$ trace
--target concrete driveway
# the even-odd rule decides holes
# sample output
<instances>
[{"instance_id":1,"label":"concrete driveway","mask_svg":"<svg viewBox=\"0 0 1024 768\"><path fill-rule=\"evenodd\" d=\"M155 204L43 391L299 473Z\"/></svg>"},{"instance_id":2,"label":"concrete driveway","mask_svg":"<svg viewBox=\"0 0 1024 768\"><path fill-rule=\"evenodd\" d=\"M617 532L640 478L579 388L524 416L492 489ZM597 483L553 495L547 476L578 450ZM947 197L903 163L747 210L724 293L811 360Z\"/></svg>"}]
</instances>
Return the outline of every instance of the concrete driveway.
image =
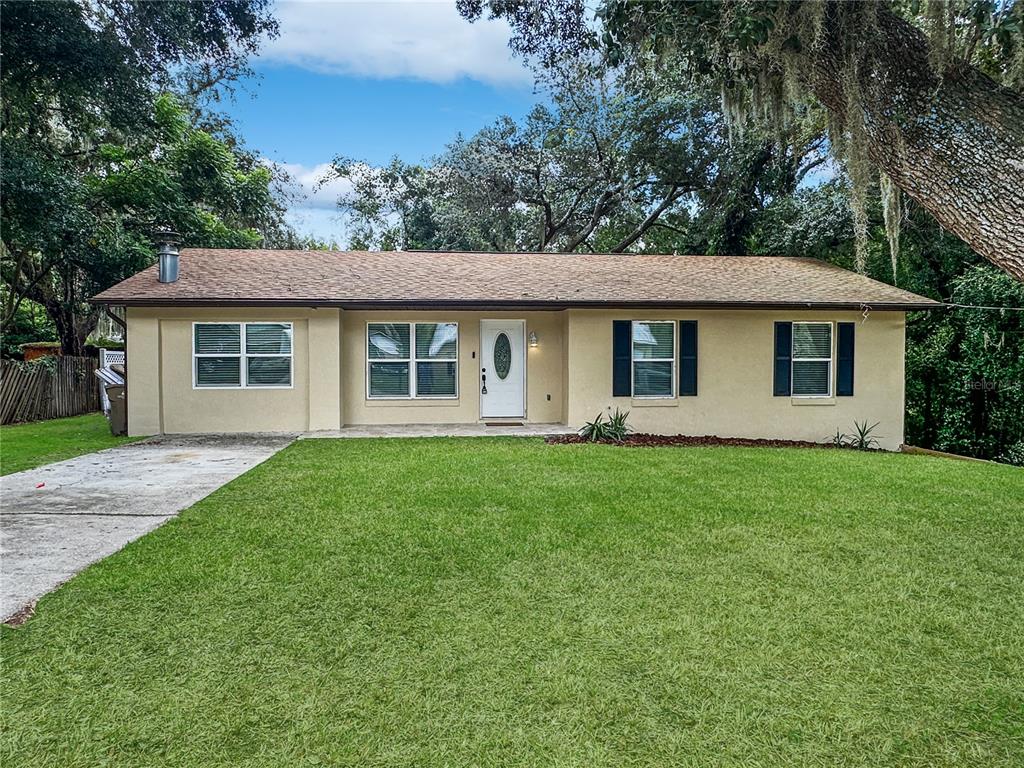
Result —
<instances>
[{"instance_id":1,"label":"concrete driveway","mask_svg":"<svg viewBox=\"0 0 1024 768\"><path fill-rule=\"evenodd\" d=\"M5 621L92 563L107 556L160 525L231 480L275 454L295 438L289 435L243 435L235 436L178 436L160 437L83 456L0 478L0 621Z\"/></svg>"}]
</instances>

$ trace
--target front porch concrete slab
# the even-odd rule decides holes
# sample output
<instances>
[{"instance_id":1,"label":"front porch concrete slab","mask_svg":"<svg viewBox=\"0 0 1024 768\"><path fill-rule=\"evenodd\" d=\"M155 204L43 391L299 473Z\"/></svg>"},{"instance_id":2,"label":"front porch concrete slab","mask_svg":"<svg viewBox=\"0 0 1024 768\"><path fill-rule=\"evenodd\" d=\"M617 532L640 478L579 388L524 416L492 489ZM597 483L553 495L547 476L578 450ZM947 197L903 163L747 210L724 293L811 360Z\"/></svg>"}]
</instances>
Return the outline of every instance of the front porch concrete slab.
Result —
<instances>
[{"instance_id":1,"label":"front porch concrete slab","mask_svg":"<svg viewBox=\"0 0 1024 768\"><path fill-rule=\"evenodd\" d=\"M471 437L494 436L540 437L563 434L574 434L576 430L563 424L531 424L500 426L491 426L481 423L470 424L428 424L352 426L341 429L305 433L300 438L357 438L380 437L394 438L413 437Z\"/></svg>"},{"instance_id":2,"label":"front porch concrete slab","mask_svg":"<svg viewBox=\"0 0 1024 768\"><path fill-rule=\"evenodd\" d=\"M163 436L0 477L0 621L6 620L92 563L110 555L276 453L294 439L294 435L215 435L207 436Z\"/></svg>"}]
</instances>

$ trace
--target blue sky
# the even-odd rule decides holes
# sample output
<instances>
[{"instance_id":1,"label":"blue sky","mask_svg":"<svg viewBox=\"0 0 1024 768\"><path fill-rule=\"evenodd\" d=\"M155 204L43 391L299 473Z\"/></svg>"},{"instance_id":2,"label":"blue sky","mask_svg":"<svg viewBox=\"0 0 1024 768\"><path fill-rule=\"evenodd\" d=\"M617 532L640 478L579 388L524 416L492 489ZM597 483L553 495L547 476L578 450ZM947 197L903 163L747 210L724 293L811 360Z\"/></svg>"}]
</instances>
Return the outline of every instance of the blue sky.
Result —
<instances>
[{"instance_id":1,"label":"blue sky","mask_svg":"<svg viewBox=\"0 0 1024 768\"><path fill-rule=\"evenodd\" d=\"M530 75L507 49L508 29L504 22L482 21L471 25L458 16L453 1L379 0L375 2L278 2L275 12L281 22L281 36L267 44L253 65L257 75L224 107L249 147L270 161L283 165L292 175L304 199L289 211L289 219L300 231L344 241L344 228L333 203L343 188L337 183L316 191L315 184L328 162L339 154L379 166L396 155L407 161L422 161L437 153L459 132L470 134L504 114L520 117L536 102Z\"/></svg>"}]
</instances>

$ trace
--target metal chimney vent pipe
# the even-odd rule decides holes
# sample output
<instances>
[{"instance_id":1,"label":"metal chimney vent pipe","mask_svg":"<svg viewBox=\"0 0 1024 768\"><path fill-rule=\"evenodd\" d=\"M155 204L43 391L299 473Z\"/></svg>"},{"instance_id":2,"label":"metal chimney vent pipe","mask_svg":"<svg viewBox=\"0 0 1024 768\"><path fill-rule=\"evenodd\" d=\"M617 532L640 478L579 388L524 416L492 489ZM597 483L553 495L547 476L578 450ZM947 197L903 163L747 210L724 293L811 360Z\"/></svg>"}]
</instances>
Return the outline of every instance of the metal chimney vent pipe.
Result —
<instances>
[{"instance_id":1,"label":"metal chimney vent pipe","mask_svg":"<svg viewBox=\"0 0 1024 768\"><path fill-rule=\"evenodd\" d=\"M158 230L154 237L157 248L159 261L158 270L158 279L160 283L172 283L177 281L179 276L179 251L178 246L179 238L176 232L168 230Z\"/></svg>"}]
</instances>

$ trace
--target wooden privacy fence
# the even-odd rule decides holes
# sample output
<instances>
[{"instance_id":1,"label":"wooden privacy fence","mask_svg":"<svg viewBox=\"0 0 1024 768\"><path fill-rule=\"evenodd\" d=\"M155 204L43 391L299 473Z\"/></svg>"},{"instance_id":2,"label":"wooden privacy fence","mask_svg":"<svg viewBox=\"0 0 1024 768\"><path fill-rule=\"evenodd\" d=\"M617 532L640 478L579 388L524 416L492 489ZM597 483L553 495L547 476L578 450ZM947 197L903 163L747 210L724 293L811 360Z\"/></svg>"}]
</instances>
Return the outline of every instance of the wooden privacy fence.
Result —
<instances>
[{"instance_id":1,"label":"wooden privacy fence","mask_svg":"<svg viewBox=\"0 0 1024 768\"><path fill-rule=\"evenodd\" d=\"M0 423L35 421L78 415L99 410L100 402L98 381L94 373L98 364L93 358L60 356L42 362L26 364L8 360L0 361Z\"/></svg>"}]
</instances>

